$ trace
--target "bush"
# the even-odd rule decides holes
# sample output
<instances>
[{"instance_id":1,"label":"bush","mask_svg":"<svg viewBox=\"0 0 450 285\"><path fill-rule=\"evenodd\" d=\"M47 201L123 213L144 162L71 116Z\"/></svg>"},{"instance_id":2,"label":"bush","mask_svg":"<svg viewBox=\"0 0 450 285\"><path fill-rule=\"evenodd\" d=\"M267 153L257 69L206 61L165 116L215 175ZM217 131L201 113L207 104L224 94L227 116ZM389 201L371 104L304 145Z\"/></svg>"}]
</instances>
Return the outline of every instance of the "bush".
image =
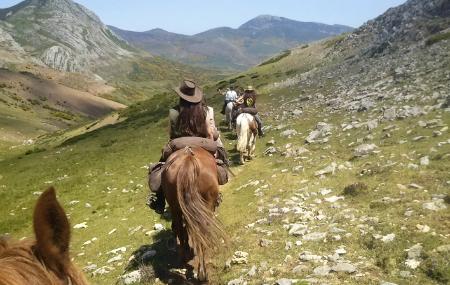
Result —
<instances>
[{"instance_id":1,"label":"bush","mask_svg":"<svg viewBox=\"0 0 450 285\"><path fill-rule=\"evenodd\" d=\"M434 35L428 38L425 43L428 47L429 46L441 41L450 39L450 32L445 32L447 33L442 33Z\"/></svg>"},{"instance_id":2,"label":"bush","mask_svg":"<svg viewBox=\"0 0 450 285\"><path fill-rule=\"evenodd\" d=\"M291 54L291 50L288 50L284 51L280 54L267 60L257 66L262 66L273 63L277 62L286 57L290 55Z\"/></svg>"},{"instance_id":3,"label":"bush","mask_svg":"<svg viewBox=\"0 0 450 285\"><path fill-rule=\"evenodd\" d=\"M29 155L35 153L37 153L42 152L47 150L45 148L35 147L35 148L27 150L25 153L25 155Z\"/></svg>"},{"instance_id":4,"label":"bush","mask_svg":"<svg viewBox=\"0 0 450 285\"><path fill-rule=\"evenodd\" d=\"M366 184L359 182L358 183L354 183L349 185L344 188L343 194L347 196L356 196L360 194L361 194L362 191L367 189L368 188Z\"/></svg>"},{"instance_id":5,"label":"bush","mask_svg":"<svg viewBox=\"0 0 450 285\"><path fill-rule=\"evenodd\" d=\"M112 145L117 142L117 139L111 139L109 140L104 142L100 144L100 148L101 147L103 148L108 147Z\"/></svg>"}]
</instances>

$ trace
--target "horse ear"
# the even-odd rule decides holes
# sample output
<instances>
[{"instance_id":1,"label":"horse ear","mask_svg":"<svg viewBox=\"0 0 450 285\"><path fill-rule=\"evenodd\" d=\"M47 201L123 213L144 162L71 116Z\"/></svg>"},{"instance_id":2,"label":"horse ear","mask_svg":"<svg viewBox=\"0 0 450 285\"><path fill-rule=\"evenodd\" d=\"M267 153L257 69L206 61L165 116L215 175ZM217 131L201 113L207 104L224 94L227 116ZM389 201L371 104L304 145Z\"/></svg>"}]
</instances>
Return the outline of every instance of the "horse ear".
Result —
<instances>
[{"instance_id":1,"label":"horse ear","mask_svg":"<svg viewBox=\"0 0 450 285\"><path fill-rule=\"evenodd\" d=\"M57 200L54 187L50 187L38 199L34 212L33 223L36 240L35 253L38 258L42 259L44 264L61 278L67 275L68 266L70 263L69 254L70 232L70 225L63 209Z\"/></svg>"}]
</instances>

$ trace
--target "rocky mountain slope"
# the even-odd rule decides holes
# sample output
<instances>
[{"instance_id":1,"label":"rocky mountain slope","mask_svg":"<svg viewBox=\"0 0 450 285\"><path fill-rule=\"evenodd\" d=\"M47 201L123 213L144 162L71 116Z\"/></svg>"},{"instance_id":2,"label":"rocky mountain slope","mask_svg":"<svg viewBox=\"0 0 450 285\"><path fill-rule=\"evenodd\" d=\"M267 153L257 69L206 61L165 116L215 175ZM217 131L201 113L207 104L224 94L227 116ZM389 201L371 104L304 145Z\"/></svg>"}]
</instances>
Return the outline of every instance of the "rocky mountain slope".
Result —
<instances>
[{"instance_id":1,"label":"rocky mountain slope","mask_svg":"<svg viewBox=\"0 0 450 285\"><path fill-rule=\"evenodd\" d=\"M268 137L266 146L261 146L262 162L252 162L243 173L247 173L247 183L239 182L231 186L230 205L234 211L243 211L254 202L254 217L243 222L234 219L234 225L240 229L233 236L239 245L236 250L248 253L246 265L235 262L242 253L228 253L229 269L222 280L234 284L291 284L300 282L338 284L445 284L450 281L449 244L449 197L450 105L450 8L448 0L423 1L410 0L403 5L392 9L347 35L297 48L286 54L212 87L216 89L231 83L241 86L249 84L257 85L264 106L261 115L266 120ZM250 195L255 195L237 209L236 202ZM269 252L284 252L278 260Z\"/></svg>"},{"instance_id":2,"label":"rocky mountain slope","mask_svg":"<svg viewBox=\"0 0 450 285\"><path fill-rule=\"evenodd\" d=\"M306 43L350 31L351 27L340 25L329 25L317 23L295 21L286 18L267 15L261 15L245 23L236 29L224 27L212 29L192 36L171 33L160 29L156 29L145 32L124 31L114 27L110 27L113 31L134 46L144 49L152 53L189 64L197 65L206 67L221 68L244 69L256 64L268 57L285 49L291 48L301 43Z\"/></svg>"},{"instance_id":3,"label":"rocky mountain slope","mask_svg":"<svg viewBox=\"0 0 450 285\"><path fill-rule=\"evenodd\" d=\"M48 66L58 70L76 72L92 70L96 64L104 64L122 58L130 57L131 53L128 46L105 26L96 15L82 6L70 0L27 0L12 7L0 10L0 25L3 32L2 41L14 39L13 45L18 52L26 51L30 55Z\"/></svg>"}]
</instances>

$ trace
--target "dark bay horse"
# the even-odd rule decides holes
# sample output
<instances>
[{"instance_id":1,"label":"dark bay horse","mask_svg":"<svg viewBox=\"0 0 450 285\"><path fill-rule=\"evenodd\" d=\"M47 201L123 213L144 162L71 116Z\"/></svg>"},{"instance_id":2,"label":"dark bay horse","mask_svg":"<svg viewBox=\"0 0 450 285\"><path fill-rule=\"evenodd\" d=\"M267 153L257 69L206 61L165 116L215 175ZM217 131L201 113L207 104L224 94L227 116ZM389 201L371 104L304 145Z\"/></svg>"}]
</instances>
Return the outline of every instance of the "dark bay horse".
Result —
<instances>
[{"instance_id":1,"label":"dark bay horse","mask_svg":"<svg viewBox=\"0 0 450 285\"><path fill-rule=\"evenodd\" d=\"M218 221L215 217L214 212L219 194L219 190L217 174L217 166L214 157L207 151L199 147L187 148L179 150L172 154L167 161L166 168L162 175L162 186L172 214L172 230L178 239L180 244L179 251L181 261L185 263L196 257L198 262L197 277L199 281L207 281L206 259L208 255L215 247L219 245L225 236Z\"/></svg>"},{"instance_id":2,"label":"dark bay horse","mask_svg":"<svg viewBox=\"0 0 450 285\"><path fill-rule=\"evenodd\" d=\"M0 285L87 285L88 283L81 272L72 263L69 256L70 226L65 213L63 209L56 199L55 190L50 188L42 194L38 200L34 211L33 222L36 241L28 240L16 242L10 242L5 239L0 237Z\"/></svg>"}]
</instances>

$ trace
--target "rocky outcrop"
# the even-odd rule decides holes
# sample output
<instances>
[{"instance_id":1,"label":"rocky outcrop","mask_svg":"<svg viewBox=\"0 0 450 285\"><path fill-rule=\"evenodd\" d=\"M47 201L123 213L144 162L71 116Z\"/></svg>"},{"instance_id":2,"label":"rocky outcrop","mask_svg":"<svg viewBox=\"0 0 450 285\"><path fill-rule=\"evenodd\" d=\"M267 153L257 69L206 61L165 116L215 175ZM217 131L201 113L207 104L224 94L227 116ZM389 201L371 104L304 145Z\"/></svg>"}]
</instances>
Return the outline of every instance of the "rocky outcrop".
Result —
<instances>
[{"instance_id":1,"label":"rocky outcrop","mask_svg":"<svg viewBox=\"0 0 450 285\"><path fill-rule=\"evenodd\" d=\"M14 40L17 44L17 50L22 50L42 61L51 68L64 71L92 71L94 65L103 65L131 55L127 44L106 27L95 14L84 7L70 0L27 0L7 9L0 9L0 25Z\"/></svg>"},{"instance_id":2,"label":"rocky outcrop","mask_svg":"<svg viewBox=\"0 0 450 285\"><path fill-rule=\"evenodd\" d=\"M53 46L46 50L45 50L41 57L42 61L48 66L54 69L72 72L78 71L82 71L82 63L78 62L76 56L72 54L72 53L69 49L59 46Z\"/></svg>"}]
</instances>

